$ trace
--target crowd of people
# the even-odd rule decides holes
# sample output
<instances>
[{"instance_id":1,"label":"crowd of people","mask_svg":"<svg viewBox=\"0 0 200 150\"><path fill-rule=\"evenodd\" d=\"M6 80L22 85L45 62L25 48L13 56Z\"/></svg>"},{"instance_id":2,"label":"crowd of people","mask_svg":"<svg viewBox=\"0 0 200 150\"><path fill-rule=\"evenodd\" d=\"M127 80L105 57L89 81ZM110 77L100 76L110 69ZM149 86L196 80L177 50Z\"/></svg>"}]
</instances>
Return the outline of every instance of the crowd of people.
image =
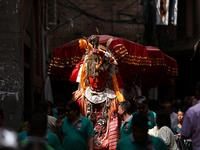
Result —
<instances>
[{"instance_id":1,"label":"crowd of people","mask_svg":"<svg viewBox=\"0 0 200 150\"><path fill-rule=\"evenodd\" d=\"M200 150L200 100L200 82L198 82L196 86L196 96L186 96L184 100L178 99L174 100L169 96L165 96L158 100L149 100L144 96L138 96L135 100L134 110L130 101L122 101L118 106L118 115L120 116L121 124L119 125L120 131L120 139L117 144L117 150L131 149L136 150L140 149L145 150ZM0 150L7 149L32 150L78 150L82 149L85 150L87 149L94 150L95 135L93 125L90 119L81 115L80 106L78 102L69 99L64 95L61 94L56 96L56 107L52 107L52 105L49 101L41 100L37 105L32 108L25 108L23 112L24 122L19 125L16 131L7 129L3 126L4 114L2 109L0 109Z\"/></svg>"}]
</instances>

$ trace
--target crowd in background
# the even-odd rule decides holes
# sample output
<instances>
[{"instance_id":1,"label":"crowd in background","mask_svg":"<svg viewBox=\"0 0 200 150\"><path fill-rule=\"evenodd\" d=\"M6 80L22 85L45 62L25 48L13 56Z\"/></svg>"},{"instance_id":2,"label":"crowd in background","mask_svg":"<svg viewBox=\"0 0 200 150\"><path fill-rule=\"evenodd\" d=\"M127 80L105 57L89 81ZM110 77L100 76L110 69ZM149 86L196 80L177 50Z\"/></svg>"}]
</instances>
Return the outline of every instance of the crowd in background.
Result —
<instances>
[{"instance_id":1,"label":"crowd in background","mask_svg":"<svg viewBox=\"0 0 200 150\"><path fill-rule=\"evenodd\" d=\"M122 121L120 127L120 139L117 145L117 150L126 149L146 149L151 150L155 149L168 150L199 150L200 148L200 105L198 100L200 99L200 81L196 87L196 95L187 96L183 99L178 98L173 100L170 96L165 96L157 100L151 99L147 100L145 96L140 96L135 99L134 108L129 101L124 101L118 104L118 113ZM95 136L92 124L88 118L84 117L80 114L80 108L78 103L68 99L65 95L59 94L55 100L56 104L55 106L47 100L41 100L37 105L32 108L25 108L23 112L24 120L18 127L16 131L7 129L3 126L4 114L2 109L0 109L0 150L7 149L21 149L26 150L30 149L37 150L50 150L54 149L57 150L68 149L72 150L79 149L94 149L94 136Z\"/></svg>"}]
</instances>

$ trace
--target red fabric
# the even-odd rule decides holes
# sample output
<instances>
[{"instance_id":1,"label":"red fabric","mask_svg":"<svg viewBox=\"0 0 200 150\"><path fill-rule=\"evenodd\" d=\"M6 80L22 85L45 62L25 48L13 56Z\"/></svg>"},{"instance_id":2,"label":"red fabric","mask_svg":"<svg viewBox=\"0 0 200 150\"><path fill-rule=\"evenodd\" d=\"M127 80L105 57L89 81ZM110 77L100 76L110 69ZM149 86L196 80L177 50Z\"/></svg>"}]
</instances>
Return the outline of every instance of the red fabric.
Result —
<instances>
[{"instance_id":1,"label":"red fabric","mask_svg":"<svg viewBox=\"0 0 200 150\"><path fill-rule=\"evenodd\" d=\"M82 57L85 52L85 50L79 48L79 39L76 39L61 46L57 47L54 51L50 65L49 64L48 74L50 74L53 76L62 78L69 79L69 75L70 75L75 65L79 63L80 62ZM115 37L108 35L97 35L100 37L99 42L102 45L106 46L107 40L111 38L113 38L113 40L110 45L109 47L112 52L114 56L118 61L122 59L123 59L122 63L128 64L127 63L133 64L138 66L143 65L149 65L147 60L148 58L148 54L146 51L145 47L136 43L127 40L122 38ZM87 38L90 39L90 38L91 37Z\"/></svg>"},{"instance_id":2,"label":"red fabric","mask_svg":"<svg viewBox=\"0 0 200 150\"><path fill-rule=\"evenodd\" d=\"M69 81L73 82L77 82L76 81L80 67L81 63L82 65L84 60L83 60L77 64L70 75Z\"/></svg>"},{"instance_id":3,"label":"red fabric","mask_svg":"<svg viewBox=\"0 0 200 150\"><path fill-rule=\"evenodd\" d=\"M98 35L100 38L99 44L106 46L107 40L113 37L113 40L109 46L109 48L118 62L118 67L121 78L135 78L135 75L138 74L138 78L135 84L142 85L141 89L148 89L155 86L159 84L173 84L175 76L178 76L177 61L165 54L160 50L154 47L146 47L122 38L115 37L108 35ZM71 81L75 81L75 76L77 76L77 67L75 72L72 72L75 66L81 61L82 57L85 53L85 49L80 49L79 46L78 39L77 39L56 48L53 55L51 62L49 66L48 73L49 74L55 77L60 77L68 80L71 73L72 77ZM120 88L123 87L122 81L119 81Z\"/></svg>"}]
</instances>

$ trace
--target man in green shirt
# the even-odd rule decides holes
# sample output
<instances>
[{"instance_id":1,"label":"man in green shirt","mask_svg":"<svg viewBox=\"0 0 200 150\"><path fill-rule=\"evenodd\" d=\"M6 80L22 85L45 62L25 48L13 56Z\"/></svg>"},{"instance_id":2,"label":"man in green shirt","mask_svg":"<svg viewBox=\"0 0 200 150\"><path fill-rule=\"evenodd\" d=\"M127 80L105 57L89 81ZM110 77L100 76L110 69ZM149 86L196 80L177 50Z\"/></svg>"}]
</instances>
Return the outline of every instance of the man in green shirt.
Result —
<instances>
[{"instance_id":1,"label":"man in green shirt","mask_svg":"<svg viewBox=\"0 0 200 150\"><path fill-rule=\"evenodd\" d=\"M63 119L65 116L65 106L68 100L66 96L67 95L62 94L58 94L55 99L56 104L56 108L54 108L52 109L54 113L54 117L57 118L61 115Z\"/></svg>"},{"instance_id":2,"label":"man in green shirt","mask_svg":"<svg viewBox=\"0 0 200 150\"><path fill-rule=\"evenodd\" d=\"M28 136L24 139L26 140L21 141L21 143L22 147L26 147L28 144L33 143L39 143L43 144L46 148L48 150L55 150L50 146L49 146L47 142L43 139L43 137L46 133L47 129L47 116L43 113L37 113L32 115L29 121L31 136Z\"/></svg>"},{"instance_id":3,"label":"man in green shirt","mask_svg":"<svg viewBox=\"0 0 200 150\"><path fill-rule=\"evenodd\" d=\"M43 137L43 138L50 146L56 150L61 150L62 148L60 141L57 135L56 134L49 131L47 131L47 132ZM30 131L28 130L21 132L17 134L20 141L22 141L26 139L26 137L31 135Z\"/></svg>"},{"instance_id":4,"label":"man in green shirt","mask_svg":"<svg viewBox=\"0 0 200 150\"><path fill-rule=\"evenodd\" d=\"M132 119L132 133L124 138L119 140L118 144L117 145L117 149L115 150L127 150L125 149L134 150L168 150L168 148L163 141L163 140L157 137L152 136L148 135L148 119L146 115L141 113L137 114L135 114Z\"/></svg>"},{"instance_id":5,"label":"man in green shirt","mask_svg":"<svg viewBox=\"0 0 200 150\"><path fill-rule=\"evenodd\" d=\"M130 111L131 109L130 102L128 101L124 101L120 103L118 107L118 114L123 117L123 121L120 128L120 137L121 139L131 134L131 126L132 116Z\"/></svg>"},{"instance_id":6,"label":"man in green shirt","mask_svg":"<svg viewBox=\"0 0 200 150\"><path fill-rule=\"evenodd\" d=\"M70 100L67 104L65 109L67 118L64 118L61 122L61 115L57 120L56 127L58 135L60 132L60 138L61 136L63 137L62 141L62 145L63 149L68 150L84 150L88 149L87 147L89 146L89 150L94 150L94 132L93 127L91 121L87 118L81 115L80 116L80 111L79 104L75 101ZM88 146L87 145L88 142Z\"/></svg>"},{"instance_id":7,"label":"man in green shirt","mask_svg":"<svg viewBox=\"0 0 200 150\"><path fill-rule=\"evenodd\" d=\"M137 109L137 111L132 114L134 116L135 114L142 113L147 115L148 121L148 125L149 129L151 129L156 125L155 121L156 113L150 110L149 111L148 104L147 100L145 96L140 96L136 98L135 101Z\"/></svg>"},{"instance_id":8,"label":"man in green shirt","mask_svg":"<svg viewBox=\"0 0 200 150\"><path fill-rule=\"evenodd\" d=\"M50 146L56 150L62 150L62 148L59 138L58 140L58 136L54 133L51 132L47 130L48 131L44 134L43 138ZM28 137L26 136L31 136L31 132L29 128L28 130L21 132L17 134L20 141L22 141L26 139ZM43 113L42 109L40 107L36 106L32 108L30 112L29 118L31 118L31 116L37 113ZM29 122L31 121L29 119L28 122L30 124Z\"/></svg>"}]
</instances>

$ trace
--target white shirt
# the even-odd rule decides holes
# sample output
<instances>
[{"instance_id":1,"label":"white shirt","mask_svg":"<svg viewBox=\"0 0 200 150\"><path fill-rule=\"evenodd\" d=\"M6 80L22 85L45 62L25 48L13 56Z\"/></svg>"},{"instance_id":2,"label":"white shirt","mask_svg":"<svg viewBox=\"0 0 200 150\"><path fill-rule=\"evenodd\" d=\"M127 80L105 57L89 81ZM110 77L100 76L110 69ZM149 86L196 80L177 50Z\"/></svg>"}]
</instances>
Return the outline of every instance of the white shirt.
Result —
<instances>
[{"instance_id":1,"label":"white shirt","mask_svg":"<svg viewBox=\"0 0 200 150\"><path fill-rule=\"evenodd\" d=\"M157 137L158 133L159 130L157 126L154 126L154 128L148 130L148 134L153 136Z\"/></svg>"},{"instance_id":2,"label":"white shirt","mask_svg":"<svg viewBox=\"0 0 200 150\"><path fill-rule=\"evenodd\" d=\"M169 150L179 150L176 143L173 132L172 131L169 127L165 126L163 126L163 127L159 129L157 136L158 137L159 137L164 141L167 146Z\"/></svg>"},{"instance_id":3,"label":"white shirt","mask_svg":"<svg viewBox=\"0 0 200 150\"><path fill-rule=\"evenodd\" d=\"M56 125L56 120L58 120L54 117L47 115L48 123L47 121L47 126L48 130L54 133L54 132Z\"/></svg>"}]
</instances>

